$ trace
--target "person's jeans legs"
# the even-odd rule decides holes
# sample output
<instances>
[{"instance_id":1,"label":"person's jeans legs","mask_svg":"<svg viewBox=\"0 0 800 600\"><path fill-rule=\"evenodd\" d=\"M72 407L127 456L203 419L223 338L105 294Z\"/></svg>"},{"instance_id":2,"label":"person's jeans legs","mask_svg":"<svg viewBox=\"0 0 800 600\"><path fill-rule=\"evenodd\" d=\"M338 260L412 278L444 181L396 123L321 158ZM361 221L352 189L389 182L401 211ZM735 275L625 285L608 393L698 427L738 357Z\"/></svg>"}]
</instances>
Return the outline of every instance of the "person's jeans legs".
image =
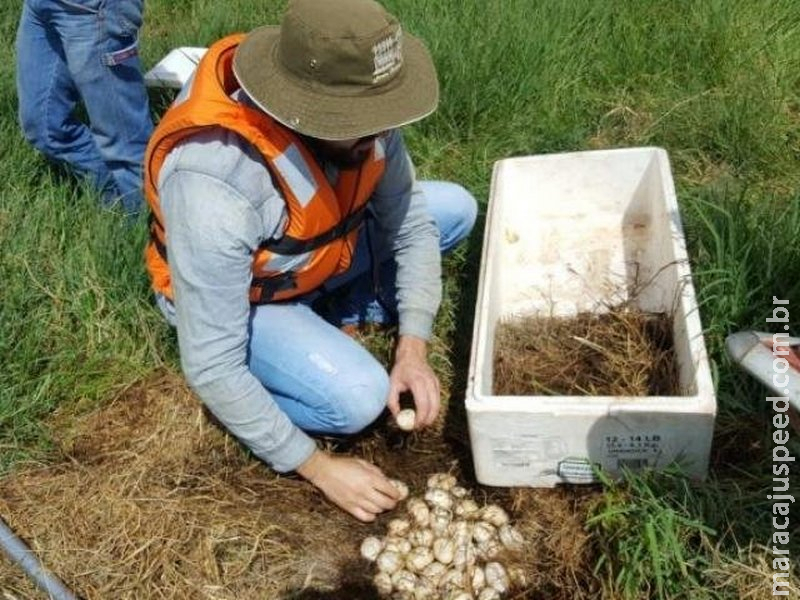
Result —
<instances>
[{"instance_id":1,"label":"person's jeans legs","mask_svg":"<svg viewBox=\"0 0 800 600\"><path fill-rule=\"evenodd\" d=\"M51 0L41 1L29 0L24 3L16 40L16 77L20 123L24 136L38 150L50 159L70 164L77 174L88 178L95 188L112 199L116 191L114 181L99 152L88 127L75 118L74 111L80 97L69 72L61 39L50 23L52 17ZM96 20L92 13L76 11L75 36L95 36Z\"/></svg>"},{"instance_id":2,"label":"person's jeans legs","mask_svg":"<svg viewBox=\"0 0 800 600\"><path fill-rule=\"evenodd\" d=\"M121 196L122 207L129 213L137 212L143 207L142 182L143 157L153 128L139 54L138 33L142 24L144 0L117 0L103 2L98 15L98 34L94 45L88 53L88 48L75 47L74 57L67 51L67 62L89 116L91 130L100 153L114 179Z\"/></svg>"},{"instance_id":3,"label":"person's jeans legs","mask_svg":"<svg viewBox=\"0 0 800 600\"><path fill-rule=\"evenodd\" d=\"M325 294L331 294L330 298L321 299L317 305L323 307L320 311L328 321L338 326L368 323L386 324L396 321L396 289L395 284L396 264L391 257L379 256L380 265L379 272L381 296L378 300L375 295L372 268L373 257L368 244L368 222L360 233L352 264L346 273L330 280L325 284ZM448 253L470 234L477 216L477 204L473 196L461 186L450 182L436 181L420 181L419 184L426 196L429 211L437 225L440 235L440 250L442 254Z\"/></svg>"},{"instance_id":4,"label":"person's jeans legs","mask_svg":"<svg viewBox=\"0 0 800 600\"><path fill-rule=\"evenodd\" d=\"M366 349L334 327L327 323L304 303L279 303L254 306L251 313L251 329L249 347L249 369L271 393L279 406L295 424L306 431L339 435L358 432L374 421L385 408L389 387L388 373Z\"/></svg>"},{"instance_id":5,"label":"person's jeans legs","mask_svg":"<svg viewBox=\"0 0 800 600\"><path fill-rule=\"evenodd\" d=\"M79 173L88 175L101 191L107 191L110 181L126 212L134 213L144 205L141 191L142 159L153 127L138 54L138 31L142 22L143 0L27 0L18 35L18 82L21 120L27 136L35 146L52 158L69 162ZM89 129L73 118L72 112L79 97L83 102L90 121ZM40 60L49 68L23 74Z\"/></svg>"}]
</instances>

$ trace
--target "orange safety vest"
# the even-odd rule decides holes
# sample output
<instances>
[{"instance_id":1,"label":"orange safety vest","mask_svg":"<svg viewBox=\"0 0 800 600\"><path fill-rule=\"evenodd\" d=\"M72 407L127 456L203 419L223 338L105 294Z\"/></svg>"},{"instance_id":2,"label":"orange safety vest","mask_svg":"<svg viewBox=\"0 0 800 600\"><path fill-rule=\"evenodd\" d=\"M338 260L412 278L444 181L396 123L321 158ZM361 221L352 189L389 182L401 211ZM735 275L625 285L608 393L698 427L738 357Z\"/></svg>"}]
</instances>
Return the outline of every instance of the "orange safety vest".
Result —
<instances>
[{"instance_id":1,"label":"orange safety vest","mask_svg":"<svg viewBox=\"0 0 800 600\"><path fill-rule=\"evenodd\" d=\"M189 89L184 91L166 113L151 137L145 156L144 192L151 209L151 239L145 251L146 263L154 290L172 298L171 281L167 259L166 244L168 233L164 228L157 188L160 170L168 153L182 140L207 127L222 127L234 131L259 150L287 205L288 223L282 237L263 241L253 254L250 302L257 304L288 299L312 291L332 276L343 272L349 267L367 203L383 173L385 164L383 142L376 138L370 157L357 168L340 171L335 187L331 186L320 167L299 137L266 114L233 101L229 95L239 88L232 69L233 54L245 35L237 34L226 37L211 46L200 62ZM306 255L300 265L287 272L285 256Z\"/></svg>"}]
</instances>

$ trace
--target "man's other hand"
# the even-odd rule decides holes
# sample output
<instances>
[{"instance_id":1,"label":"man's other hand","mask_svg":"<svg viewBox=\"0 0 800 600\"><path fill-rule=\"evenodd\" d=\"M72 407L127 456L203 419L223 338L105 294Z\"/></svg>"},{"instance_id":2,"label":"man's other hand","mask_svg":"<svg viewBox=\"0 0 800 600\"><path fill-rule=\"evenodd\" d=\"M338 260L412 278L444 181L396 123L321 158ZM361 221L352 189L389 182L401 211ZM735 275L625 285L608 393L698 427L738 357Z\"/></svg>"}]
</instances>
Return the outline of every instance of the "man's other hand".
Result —
<instances>
[{"instance_id":1,"label":"man's other hand","mask_svg":"<svg viewBox=\"0 0 800 600\"><path fill-rule=\"evenodd\" d=\"M361 521L368 522L374 521L377 515L384 511L393 509L400 498L398 490L394 487L378 467L364 460L350 457L335 457L318 450L298 468L297 472L321 490L329 500Z\"/></svg>"},{"instance_id":2,"label":"man's other hand","mask_svg":"<svg viewBox=\"0 0 800 600\"><path fill-rule=\"evenodd\" d=\"M399 398L401 393L409 392L413 395L416 411L415 429L431 425L438 415L440 408L440 385L437 377L427 362L427 349L425 340L411 336L401 336L398 345L395 355L395 361L390 376L390 390L387 404L392 414L396 416L400 409Z\"/></svg>"}]
</instances>

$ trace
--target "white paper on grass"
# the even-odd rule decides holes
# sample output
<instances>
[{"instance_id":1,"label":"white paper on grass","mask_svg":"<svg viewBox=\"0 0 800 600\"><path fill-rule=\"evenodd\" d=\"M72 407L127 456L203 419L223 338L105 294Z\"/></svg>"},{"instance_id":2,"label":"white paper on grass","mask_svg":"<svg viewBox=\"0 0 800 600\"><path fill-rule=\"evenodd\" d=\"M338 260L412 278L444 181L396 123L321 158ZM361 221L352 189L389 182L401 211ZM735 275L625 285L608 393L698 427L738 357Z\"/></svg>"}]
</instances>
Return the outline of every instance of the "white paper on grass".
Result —
<instances>
[{"instance_id":1,"label":"white paper on grass","mask_svg":"<svg viewBox=\"0 0 800 600\"><path fill-rule=\"evenodd\" d=\"M203 47L180 47L172 50L143 76L147 87L162 87L180 89L190 77L207 49Z\"/></svg>"}]
</instances>

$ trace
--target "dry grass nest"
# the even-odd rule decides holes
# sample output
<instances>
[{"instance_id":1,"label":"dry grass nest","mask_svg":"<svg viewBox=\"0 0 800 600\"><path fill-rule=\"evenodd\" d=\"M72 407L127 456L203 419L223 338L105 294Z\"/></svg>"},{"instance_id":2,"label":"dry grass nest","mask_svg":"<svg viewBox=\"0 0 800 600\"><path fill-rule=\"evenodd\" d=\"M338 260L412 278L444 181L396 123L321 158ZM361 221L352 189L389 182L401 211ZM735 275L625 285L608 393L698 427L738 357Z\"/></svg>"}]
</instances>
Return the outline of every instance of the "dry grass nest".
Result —
<instances>
[{"instance_id":1,"label":"dry grass nest","mask_svg":"<svg viewBox=\"0 0 800 600\"><path fill-rule=\"evenodd\" d=\"M578 395L601 396L645 396L676 395L680 393L672 336L672 320L666 313L646 313L621 304L601 314L583 313L568 318L531 316L508 320L498 324L495 340L494 367L494 393L498 395Z\"/></svg>"},{"instance_id":2,"label":"dry grass nest","mask_svg":"<svg viewBox=\"0 0 800 600\"><path fill-rule=\"evenodd\" d=\"M359 545L365 536L384 532L390 513L372 524L361 524L326 501L311 485L298 478L274 474L210 421L178 375L169 373L125 391L110 405L65 426L61 424L60 452L52 464L23 467L0 481L0 514L74 592L84 599L167 598L246 599L296 598L367 599L376 597L368 564L359 555ZM414 494L424 489L427 474L448 469L482 502L496 502L507 509L526 542L517 564L526 572L530 588L512 593L509 598L592 598L598 593L590 572L594 557L583 523L586 511L595 494L592 490L500 490L480 487L472 479L463 409L454 403L435 428L408 436L381 423L361 436L346 442L322 440L332 451L344 451L375 461L389 476L406 481ZM0 563L0 592L11 598L43 598L18 569L3 559Z\"/></svg>"}]
</instances>

